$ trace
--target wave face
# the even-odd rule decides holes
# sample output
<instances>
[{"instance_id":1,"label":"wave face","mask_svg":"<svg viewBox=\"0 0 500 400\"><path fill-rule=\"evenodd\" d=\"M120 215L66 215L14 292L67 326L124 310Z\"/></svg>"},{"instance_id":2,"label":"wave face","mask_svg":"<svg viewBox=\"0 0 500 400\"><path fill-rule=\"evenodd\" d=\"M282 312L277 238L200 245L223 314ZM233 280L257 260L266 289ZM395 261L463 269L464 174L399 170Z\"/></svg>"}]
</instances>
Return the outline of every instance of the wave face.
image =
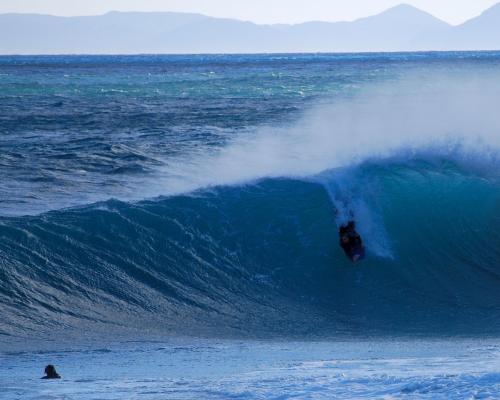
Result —
<instances>
[{"instance_id":1,"label":"wave face","mask_svg":"<svg viewBox=\"0 0 500 400\"><path fill-rule=\"evenodd\" d=\"M500 330L500 235L499 116L495 114L500 56L493 54L410 55L338 56L216 56L203 63L197 58L57 58L41 59L9 58L0 62L5 73L0 81L11 92L0 101L29 99L39 106L5 116L2 169L0 233L0 335L34 337L42 332L103 330L165 332L177 335L243 336L281 336L498 334ZM367 259L354 267L338 247L338 226L353 215L367 248ZM27 77L12 77L16 66L36 71L46 68L54 81L18 87ZM172 95L173 87L189 93L186 100ZM96 95L98 84L106 88L106 99ZM275 87L257 78L271 74ZM145 72L153 74L152 82L143 82ZM105 69L112 78L100 78L99 71ZM167 82L162 81L165 71L174 71ZM80 78L64 83L72 73ZM166 91L153 96L149 89Z\"/></svg>"},{"instance_id":2,"label":"wave face","mask_svg":"<svg viewBox=\"0 0 500 400\"><path fill-rule=\"evenodd\" d=\"M385 333L495 333L500 327L499 261L500 257L500 186L480 177L466 174L448 166L366 165L353 172L356 183L367 189L358 200L357 221L368 248L368 259L355 269L345 258L337 244L337 228L331 200L325 187L315 182L283 179L267 180L248 186L227 188L136 204L110 201L81 209L53 212L37 217L8 219L2 223L0 252L2 259L0 294L3 306L3 333L9 333L16 327L35 329L48 325L71 326L81 320L119 324L146 319L154 326L179 334L204 333L261 335L272 334L311 334L315 335Z\"/></svg>"}]
</instances>

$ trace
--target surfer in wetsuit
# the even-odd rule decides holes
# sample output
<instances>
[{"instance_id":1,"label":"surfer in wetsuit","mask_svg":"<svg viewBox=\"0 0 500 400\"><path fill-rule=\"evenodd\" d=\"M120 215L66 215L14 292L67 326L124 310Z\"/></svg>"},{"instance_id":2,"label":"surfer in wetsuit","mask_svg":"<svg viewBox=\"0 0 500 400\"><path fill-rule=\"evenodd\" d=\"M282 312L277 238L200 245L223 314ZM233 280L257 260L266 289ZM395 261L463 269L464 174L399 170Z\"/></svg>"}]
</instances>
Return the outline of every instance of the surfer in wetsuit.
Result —
<instances>
[{"instance_id":1,"label":"surfer in wetsuit","mask_svg":"<svg viewBox=\"0 0 500 400\"><path fill-rule=\"evenodd\" d=\"M46 375L40 379L60 379L61 377L56 371L54 365L47 365L44 371Z\"/></svg>"},{"instance_id":2,"label":"surfer in wetsuit","mask_svg":"<svg viewBox=\"0 0 500 400\"><path fill-rule=\"evenodd\" d=\"M339 230L340 241L340 245L344 251L347 256L354 262L358 261L364 257L364 249L361 237L356 231L354 221L349 221L346 225L342 225Z\"/></svg>"}]
</instances>

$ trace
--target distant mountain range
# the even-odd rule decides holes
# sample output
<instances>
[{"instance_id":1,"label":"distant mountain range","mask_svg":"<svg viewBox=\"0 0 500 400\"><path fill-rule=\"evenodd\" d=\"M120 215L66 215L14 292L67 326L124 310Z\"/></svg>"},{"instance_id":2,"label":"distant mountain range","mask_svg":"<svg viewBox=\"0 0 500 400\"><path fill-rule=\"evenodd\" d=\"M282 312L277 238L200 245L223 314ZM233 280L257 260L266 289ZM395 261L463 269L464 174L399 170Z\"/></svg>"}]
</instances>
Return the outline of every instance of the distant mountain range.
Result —
<instances>
[{"instance_id":1,"label":"distant mountain range","mask_svg":"<svg viewBox=\"0 0 500 400\"><path fill-rule=\"evenodd\" d=\"M169 13L111 12L101 16L75 17L60 17L30 14L0 14L0 54L100 54L217 53L274 53L297 52L357 52L390 51L461 50L500 50L500 3L487 10L480 16L457 26L452 26L417 8L407 5L399 5L380 14L350 22L310 22L293 25L262 25L236 20L208 17L203 15L182 13Z\"/></svg>"}]
</instances>

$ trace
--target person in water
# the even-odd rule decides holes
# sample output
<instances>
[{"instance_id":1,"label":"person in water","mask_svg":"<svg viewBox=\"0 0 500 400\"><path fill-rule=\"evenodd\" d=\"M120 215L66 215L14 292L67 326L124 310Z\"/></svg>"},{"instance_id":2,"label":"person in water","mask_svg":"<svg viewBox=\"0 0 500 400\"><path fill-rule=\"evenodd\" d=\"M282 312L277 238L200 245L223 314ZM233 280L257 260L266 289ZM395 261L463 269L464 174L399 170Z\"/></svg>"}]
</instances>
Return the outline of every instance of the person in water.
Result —
<instances>
[{"instance_id":1,"label":"person in water","mask_svg":"<svg viewBox=\"0 0 500 400\"><path fill-rule=\"evenodd\" d=\"M56 371L54 365L47 365L44 371L46 375L40 379L60 379L61 377Z\"/></svg>"},{"instance_id":2,"label":"person in water","mask_svg":"<svg viewBox=\"0 0 500 400\"><path fill-rule=\"evenodd\" d=\"M339 230L340 241L340 245L344 251L347 256L354 262L358 261L364 257L364 249L361 237L356 231L354 221L349 221L346 225L342 225Z\"/></svg>"}]
</instances>

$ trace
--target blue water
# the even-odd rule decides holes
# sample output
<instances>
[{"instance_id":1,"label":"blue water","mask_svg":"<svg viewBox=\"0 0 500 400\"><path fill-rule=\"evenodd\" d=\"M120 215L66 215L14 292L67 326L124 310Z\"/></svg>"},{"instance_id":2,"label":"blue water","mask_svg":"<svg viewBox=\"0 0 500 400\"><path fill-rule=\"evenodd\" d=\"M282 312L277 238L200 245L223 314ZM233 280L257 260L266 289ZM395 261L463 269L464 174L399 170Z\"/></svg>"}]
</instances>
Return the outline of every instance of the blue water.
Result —
<instances>
[{"instance_id":1,"label":"blue water","mask_svg":"<svg viewBox=\"0 0 500 400\"><path fill-rule=\"evenodd\" d=\"M76 339L115 334L121 337L157 335L252 338L308 338L469 335L496 336L500 331L500 183L499 179L500 119L497 109L500 98L500 53L483 53L210 56L44 57L0 57L0 332L2 344L62 335ZM354 267L338 247L337 227L353 215L367 246L367 260Z\"/></svg>"},{"instance_id":2,"label":"blue water","mask_svg":"<svg viewBox=\"0 0 500 400\"><path fill-rule=\"evenodd\" d=\"M0 356L0 386L0 400L39 400L80 399L103 400L139 399L153 400L172 399L246 399L257 400L299 399L318 400L339 399L426 399L430 400L497 399L500 392L499 354L500 346L496 341L459 340L409 341L272 342L217 340L172 339L165 341L128 342L111 345L101 343L99 347L70 347L32 352L20 352L10 351ZM50 381L39 379L47 362L54 362L63 379Z\"/></svg>"}]
</instances>

